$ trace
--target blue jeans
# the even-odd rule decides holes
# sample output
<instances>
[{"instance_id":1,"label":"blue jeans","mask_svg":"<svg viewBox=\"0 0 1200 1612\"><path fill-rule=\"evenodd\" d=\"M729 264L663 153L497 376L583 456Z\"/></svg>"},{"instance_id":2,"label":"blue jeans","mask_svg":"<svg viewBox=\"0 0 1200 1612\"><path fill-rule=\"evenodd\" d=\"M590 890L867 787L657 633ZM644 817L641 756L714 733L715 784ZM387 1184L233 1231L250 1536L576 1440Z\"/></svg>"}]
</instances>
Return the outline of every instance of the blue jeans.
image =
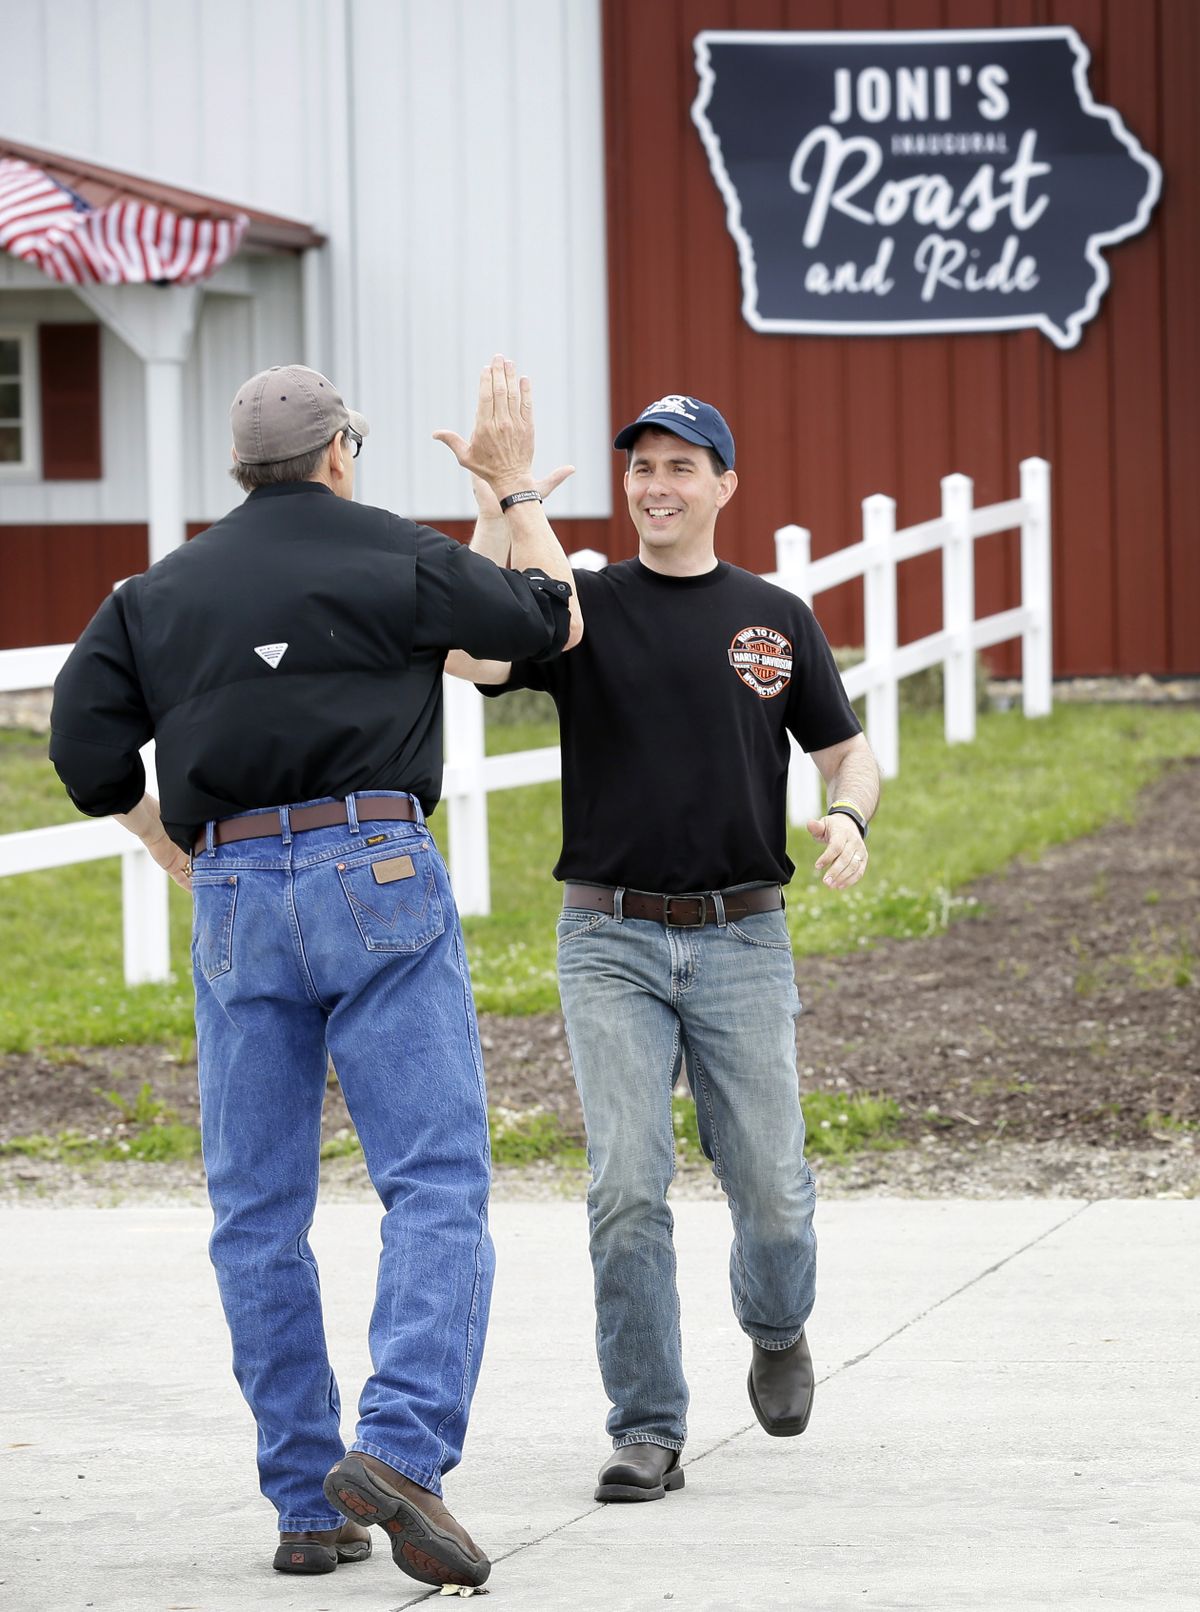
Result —
<instances>
[{"instance_id":1,"label":"blue jeans","mask_svg":"<svg viewBox=\"0 0 1200 1612\"><path fill-rule=\"evenodd\" d=\"M291 834L287 808L271 809L281 832L212 848L194 857L194 968L203 1151L214 1218L210 1250L232 1339L234 1372L257 1422L260 1484L287 1532L340 1526L322 1493L322 1479L342 1454L339 1395L326 1350L317 1268L308 1241L317 1196L321 1114L331 1054L384 1213L376 1298L369 1335L373 1373L363 1389L355 1445L437 1494L442 1474L459 1461L486 1330L494 1264L487 1219L490 1160L481 1053L464 947L446 868L423 822L370 821L370 796L349 797L350 824ZM386 860L400 876L378 883L372 866Z\"/></svg>"},{"instance_id":2,"label":"blue jeans","mask_svg":"<svg viewBox=\"0 0 1200 1612\"><path fill-rule=\"evenodd\" d=\"M700 1139L726 1194L734 1224L730 1274L734 1313L744 1332L767 1349L782 1349L797 1340L815 1298L814 1184L807 1164L795 1058L795 1017L800 1010L788 933L782 911L751 915L719 926L686 929L566 907L558 922L558 975L567 1033L586 1125L592 1177L588 1200L600 1370L612 1407L606 1424L616 1446L645 1441L680 1450L685 1442L688 1392L683 1370L671 1214L665 1198L676 1167L671 1094L684 1054L696 1102Z\"/></svg>"}]
</instances>

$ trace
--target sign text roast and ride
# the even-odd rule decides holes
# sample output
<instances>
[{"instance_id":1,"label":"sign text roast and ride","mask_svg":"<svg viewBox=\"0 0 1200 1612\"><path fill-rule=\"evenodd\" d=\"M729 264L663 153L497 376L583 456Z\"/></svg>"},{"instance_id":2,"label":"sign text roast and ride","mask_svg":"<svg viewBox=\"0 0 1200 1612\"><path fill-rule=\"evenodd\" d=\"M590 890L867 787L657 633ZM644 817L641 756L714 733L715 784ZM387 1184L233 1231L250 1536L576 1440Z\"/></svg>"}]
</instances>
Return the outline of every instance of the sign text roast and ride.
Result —
<instances>
[{"instance_id":1,"label":"sign text roast and ride","mask_svg":"<svg viewBox=\"0 0 1200 1612\"><path fill-rule=\"evenodd\" d=\"M755 329L858 334L1038 326L1060 346L1073 346L1098 307L1109 276L1100 249L1144 228L1160 189L1161 173L1111 108L1097 107L1086 85L1088 53L1072 28L862 34L703 33L695 40L700 89L693 109L741 256L744 314Z\"/></svg>"}]
</instances>

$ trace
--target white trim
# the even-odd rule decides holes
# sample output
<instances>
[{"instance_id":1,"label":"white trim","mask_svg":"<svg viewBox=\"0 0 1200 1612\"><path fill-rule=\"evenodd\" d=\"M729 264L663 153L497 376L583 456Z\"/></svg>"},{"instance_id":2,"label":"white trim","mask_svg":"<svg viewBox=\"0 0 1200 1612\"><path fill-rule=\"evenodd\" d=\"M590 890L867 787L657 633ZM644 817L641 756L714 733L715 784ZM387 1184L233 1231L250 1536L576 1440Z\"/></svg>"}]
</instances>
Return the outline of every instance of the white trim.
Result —
<instances>
[{"instance_id":1,"label":"white trim","mask_svg":"<svg viewBox=\"0 0 1200 1612\"><path fill-rule=\"evenodd\" d=\"M48 688L52 685L73 648L73 643L15 649L0 649L0 693Z\"/></svg>"},{"instance_id":2,"label":"white trim","mask_svg":"<svg viewBox=\"0 0 1200 1612\"><path fill-rule=\"evenodd\" d=\"M800 333L846 335L923 334L1037 328L1064 351L1078 344L1084 325L1094 318L1110 281L1110 272L1101 250L1144 230L1161 192L1162 169L1127 129L1116 109L1095 103L1086 78L1091 55L1076 30L1068 25L1039 28L801 32L704 30L693 41L700 86L690 112L707 152L711 172L726 202L726 226L737 244L743 287L742 314L753 329L766 333ZM767 319L758 314L757 274L753 243L742 224L740 198L725 165L721 143L705 113L716 83L708 46L727 43L849 45L1037 40L1062 38L1075 53L1074 80L1083 114L1104 118L1133 158L1146 169L1149 180L1133 222L1088 238L1084 253L1096 274L1083 306L1058 326L1042 314L955 319L854 321Z\"/></svg>"},{"instance_id":3,"label":"white trim","mask_svg":"<svg viewBox=\"0 0 1200 1612\"><path fill-rule=\"evenodd\" d=\"M10 324L0 323L0 340L16 340L20 344L21 426L23 433L23 455L20 461L0 461L0 481L28 483L42 480L42 462L40 429L41 397L36 326L25 322ZM4 383L6 377L0 377L0 384Z\"/></svg>"}]
</instances>

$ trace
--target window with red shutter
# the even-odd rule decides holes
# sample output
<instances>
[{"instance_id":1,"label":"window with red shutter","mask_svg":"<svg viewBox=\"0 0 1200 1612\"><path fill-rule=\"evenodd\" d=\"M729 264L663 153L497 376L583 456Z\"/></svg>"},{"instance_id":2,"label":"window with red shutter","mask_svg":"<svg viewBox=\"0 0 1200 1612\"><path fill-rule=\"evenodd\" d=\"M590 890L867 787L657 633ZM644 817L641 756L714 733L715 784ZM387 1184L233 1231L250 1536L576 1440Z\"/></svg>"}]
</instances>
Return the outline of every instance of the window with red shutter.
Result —
<instances>
[{"instance_id":1,"label":"window with red shutter","mask_svg":"<svg viewBox=\"0 0 1200 1612\"><path fill-rule=\"evenodd\" d=\"M0 325L0 478L26 479L35 474L38 457L35 426L36 388L33 374L35 367L32 327Z\"/></svg>"},{"instance_id":2,"label":"window with red shutter","mask_svg":"<svg viewBox=\"0 0 1200 1612\"><path fill-rule=\"evenodd\" d=\"M101 443L100 326L94 323L41 324L38 329L39 375L41 398L42 470L44 481L96 480L102 477Z\"/></svg>"}]
</instances>

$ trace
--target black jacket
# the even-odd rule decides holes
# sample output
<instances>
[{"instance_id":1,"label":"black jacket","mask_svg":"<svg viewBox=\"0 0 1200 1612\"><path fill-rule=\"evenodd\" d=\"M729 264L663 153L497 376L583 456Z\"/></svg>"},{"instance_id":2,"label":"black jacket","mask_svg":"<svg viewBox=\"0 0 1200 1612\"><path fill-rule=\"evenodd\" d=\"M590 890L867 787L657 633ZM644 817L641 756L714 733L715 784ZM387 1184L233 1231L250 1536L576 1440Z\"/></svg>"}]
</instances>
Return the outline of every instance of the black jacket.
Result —
<instances>
[{"instance_id":1,"label":"black jacket","mask_svg":"<svg viewBox=\"0 0 1200 1612\"><path fill-rule=\"evenodd\" d=\"M75 646L55 685L50 756L74 803L90 816L130 811L146 790L139 748L154 737L162 819L173 840L188 849L205 821L245 810L373 789L410 790L428 813L439 800L442 774L441 677L446 650L458 646L481 658L518 659L557 654L569 632L569 588L540 574L505 571L446 536L379 509L342 500L319 483L303 482L258 490L214 526L126 583L105 601Z\"/></svg>"}]
</instances>

